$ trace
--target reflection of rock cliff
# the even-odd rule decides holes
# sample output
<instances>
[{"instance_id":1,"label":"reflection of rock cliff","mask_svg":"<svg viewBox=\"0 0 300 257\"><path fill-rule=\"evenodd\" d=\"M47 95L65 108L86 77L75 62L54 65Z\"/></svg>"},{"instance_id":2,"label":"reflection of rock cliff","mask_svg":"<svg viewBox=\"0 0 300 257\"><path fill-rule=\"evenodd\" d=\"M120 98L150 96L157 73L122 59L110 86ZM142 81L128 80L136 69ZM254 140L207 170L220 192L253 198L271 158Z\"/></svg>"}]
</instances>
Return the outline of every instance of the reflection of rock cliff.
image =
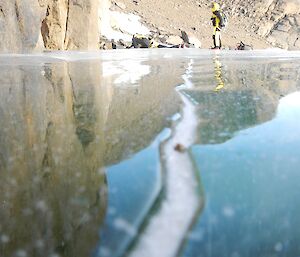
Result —
<instances>
[{"instance_id":1,"label":"reflection of rock cliff","mask_svg":"<svg viewBox=\"0 0 300 257\"><path fill-rule=\"evenodd\" d=\"M29 256L49 256L55 252L65 256L87 256L98 241L98 227L101 223L106 206L106 195L101 193L104 188L104 175L97 169L102 166L101 153L103 141L95 138L102 139L103 127L100 104L98 99L100 87L98 85L99 77L92 75L97 67L88 65L83 68L86 76L79 76L77 70L73 66L62 63L39 66L22 65L18 67L1 66L1 81L2 89L0 109L1 120L0 133L1 151L0 197L2 202L0 214L1 223L0 232L7 240L1 245L0 256L14 256L25 252ZM77 131L84 127L95 139L86 144L80 140L80 136ZM81 83L80 79L84 79L85 84Z\"/></svg>"},{"instance_id":2,"label":"reflection of rock cliff","mask_svg":"<svg viewBox=\"0 0 300 257\"><path fill-rule=\"evenodd\" d=\"M207 87L207 80L211 80L214 85L218 86L220 78L216 78L216 73L206 73L202 84L200 74L204 75L205 69L212 70L208 65L204 65L195 69L193 76L198 80L195 89L186 91L198 104L198 114L200 119L199 126L199 143L204 144L217 144L222 143L232 138L236 132L270 120L275 116L279 99L283 95L296 91L299 83L295 78L299 78L299 74L295 74L295 63L271 62L269 63L248 63L244 65L240 62L236 63L232 62L221 67L220 75L225 84L221 91L216 91L214 87Z\"/></svg>"},{"instance_id":3,"label":"reflection of rock cliff","mask_svg":"<svg viewBox=\"0 0 300 257\"><path fill-rule=\"evenodd\" d=\"M129 89L123 84L121 88L113 87L111 82L115 77L101 78L102 67L99 61L69 63L47 59L48 65L42 61L26 61L24 66L20 58L12 61L7 60L1 65L0 138L0 221L0 256L7 256L49 256L54 253L69 257L88 256L97 244L99 228L103 219L106 207L105 180L103 173L104 166L112 162L119 161L145 146L164 128L166 117L177 111L176 98L173 88L179 75L173 74L177 71L165 65L165 72L170 75L170 80L156 80L157 90L153 90L153 84L142 79L139 86ZM148 76L155 76L154 69Z\"/></svg>"},{"instance_id":4,"label":"reflection of rock cliff","mask_svg":"<svg viewBox=\"0 0 300 257\"><path fill-rule=\"evenodd\" d=\"M178 66L166 61L160 61L160 66L151 65L153 70L145 77L140 81L140 85L129 88L116 87L113 94L112 101L109 108L108 115L108 119L106 125L106 133L107 137L105 150L106 149L105 159L107 163L113 163L147 146L162 129L167 126L166 118L175 113L179 110L180 99L174 89L174 85L180 83L179 79L182 73ZM159 74L166 74L166 76L158 76L155 70L157 67L159 70ZM143 66L147 66L147 63L142 63ZM135 74L135 68L131 68Z\"/></svg>"}]
</instances>

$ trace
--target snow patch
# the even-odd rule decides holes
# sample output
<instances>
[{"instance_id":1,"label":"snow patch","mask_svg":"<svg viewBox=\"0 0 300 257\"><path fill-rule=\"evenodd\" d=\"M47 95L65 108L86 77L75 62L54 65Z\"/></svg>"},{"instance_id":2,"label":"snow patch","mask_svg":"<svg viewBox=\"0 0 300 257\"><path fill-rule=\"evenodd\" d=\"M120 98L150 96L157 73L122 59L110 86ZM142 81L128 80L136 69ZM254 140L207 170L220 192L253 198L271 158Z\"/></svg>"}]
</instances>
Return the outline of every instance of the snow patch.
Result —
<instances>
[{"instance_id":1,"label":"snow patch","mask_svg":"<svg viewBox=\"0 0 300 257\"><path fill-rule=\"evenodd\" d=\"M121 39L127 41L131 41L133 34L137 33L141 34L146 35L150 34L150 30L145 26L141 24L139 16L132 14L127 14L109 10L105 16L99 21L100 34L106 37L107 39L112 40L112 39L117 40Z\"/></svg>"}]
</instances>

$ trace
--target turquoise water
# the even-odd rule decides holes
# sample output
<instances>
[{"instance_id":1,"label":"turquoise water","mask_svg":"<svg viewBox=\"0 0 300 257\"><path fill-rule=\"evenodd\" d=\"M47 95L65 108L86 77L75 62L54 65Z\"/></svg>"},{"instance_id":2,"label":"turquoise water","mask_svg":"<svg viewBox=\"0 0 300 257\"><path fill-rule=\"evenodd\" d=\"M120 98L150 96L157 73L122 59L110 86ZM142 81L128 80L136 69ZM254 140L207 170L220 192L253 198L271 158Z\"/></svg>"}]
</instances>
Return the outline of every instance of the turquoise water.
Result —
<instances>
[{"instance_id":1,"label":"turquoise water","mask_svg":"<svg viewBox=\"0 0 300 257\"><path fill-rule=\"evenodd\" d=\"M298 60L287 61L278 59L273 60L253 58L229 59L224 58L224 65L218 56L218 64L213 58L214 68L212 70L206 60L195 60L189 72L187 84L192 86L183 90L193 104L197 106L196 115L199 121L197 139L191 150L201 181L202 189L204 193L204 206L198 217L195 225L187 235L184 246L180 250L182 256L298 256L300 252L299 244L300 240L300 234L298 229L300 220L299 187L298 183L300 162L299 154L300 144L299 130L300 126L300 93L291 93L299 88L299 73L292 67L299 67ZM121 184L124 180L119 174L117 179ZM214 85L218 86L222 84L221 88L216 91ZM143 256L149 256L145 252Z\"/></svg>"},{"instance_id":2,"label":"turquoise water","mask_svg":"<svg viewBox=\"0 0 300 257\"><path fill-rule=\"evenodd\" d=\"M161 132L150 146L136 154L127 160L108 168L106 173L108 188L108 214L101 229L99 251L100 255L107 256L121 256L132 243L135 237L137 237L139 230L147 216L147 214L155 204L156 199L158 198L161 192L162 176L159 165L160 161L159 150L159 142L163 141L169 134L167 130Z\"/></svg>"},{"instance_id":3,"label":"turquoise water","mask_svg":"<svg viewBox=\"0 0 300 257\"><path fill-rule=\"evenodd\" d=\"M300 248L299 244L300 240L299 226L300 222L299 188L300 170L300 161L299 157L300 143L299 131L300 127L300 93L295 93L284 98L280 102L274 119L261 125L240 131L232 139L221 144L209 145L198 145L193 147L192 152L199 168L204 187L206 203L198 222L192 233L192 238L187 247L184 256L299 256Z\"/></svg>"}]
</instances>

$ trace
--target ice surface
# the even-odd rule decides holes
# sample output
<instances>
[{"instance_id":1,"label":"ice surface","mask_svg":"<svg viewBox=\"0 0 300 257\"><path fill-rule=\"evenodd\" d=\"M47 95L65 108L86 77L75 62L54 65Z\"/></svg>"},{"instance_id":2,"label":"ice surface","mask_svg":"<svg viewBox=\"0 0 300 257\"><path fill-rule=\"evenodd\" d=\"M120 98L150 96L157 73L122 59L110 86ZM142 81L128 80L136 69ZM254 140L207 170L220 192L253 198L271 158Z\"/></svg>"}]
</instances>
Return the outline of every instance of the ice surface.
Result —
<instances>
[{"instance_id":1,"label":"ice surface","mask_svg":"<svg viewBox=\"0 0 300 257\"><path fill-rule=\"evenodd\" d=\"M0 256L65 256L87 256L96 251L101 256L121 256L125 254L136 256L175 256L179 250L185 256L218 256L224 251L230 256L246 256L247 250L255 256L278 255L299 256L299 220L298 187L299 153L299 85L300 52L291 52L275 49L255 51L216 51L196 49L128 49L123 50L88 52L48 52L32 54L0 55L1 76L0 111L0 249ZM206 198L202 216L197 216L202 203L199 194ZM106 220L110 222L104 235L103 231ZM197 218L201 222L190 231ZM169 140L165 141L165 131L168 131ZM223 85L219 90L214 90L222 81ZM258 250L254 245L263 245Z\"/></svg>"},{"instance_id":2,"label":"ice surface","mask_svg":"<svg viewBox=\"0 0 300 257\"><path fill-rule=\"evenodd\" d=\"M42 53L26 54L0 54L0 64L3 65L7 61L16 65L21 62L30 64L37 62L55 62L60 60L69 61L78 61L99 59L107 61L107 60L120 61L128 59L133 60L155 60L163 58L177 60L177 58L189 59L195 59L200 60L210 58L214 56L218 56L224 58L229 58L233 60L242 59L241 61L249 61L249 58L259 58L284 60L287 59L300 59L300 51L288 51L280 49L272 48L271 49L263 50L245 51L227 50L217 51L201 49L124 49L100 51L91 51L87 52L73 51L46 51Z\"/></svg>"}]
</instances>

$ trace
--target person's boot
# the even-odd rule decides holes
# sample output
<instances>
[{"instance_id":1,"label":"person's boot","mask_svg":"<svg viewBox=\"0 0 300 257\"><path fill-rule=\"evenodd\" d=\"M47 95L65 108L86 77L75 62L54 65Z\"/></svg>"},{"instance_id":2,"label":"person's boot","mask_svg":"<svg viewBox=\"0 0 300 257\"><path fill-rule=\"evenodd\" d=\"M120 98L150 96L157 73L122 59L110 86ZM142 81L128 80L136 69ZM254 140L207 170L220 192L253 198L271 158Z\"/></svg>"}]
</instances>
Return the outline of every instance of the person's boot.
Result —
<instances>
[{"instance_id":1,"label":"person's boot","mask_svg":"<svg viewBox=\"0 0 300 257\"><path fill-rule=\"evenodd\" d=\"M221 49L221 47L217 46L216 43L216 38L214 34L213 37L212 35L214 47L210 49L216 50L217 49Z\"/></svg>"},{"instance_id":2,"label":"person's boot","mask_svg":"<svg viewBox=\"0 0 300 257\"><path fill-rule=\"evenodd\" d=\"M211 49L216 49L217 45L216 47L216 39L214 34L213 37L212 35L214 47Z\"/></svg>"}]
</instances>

